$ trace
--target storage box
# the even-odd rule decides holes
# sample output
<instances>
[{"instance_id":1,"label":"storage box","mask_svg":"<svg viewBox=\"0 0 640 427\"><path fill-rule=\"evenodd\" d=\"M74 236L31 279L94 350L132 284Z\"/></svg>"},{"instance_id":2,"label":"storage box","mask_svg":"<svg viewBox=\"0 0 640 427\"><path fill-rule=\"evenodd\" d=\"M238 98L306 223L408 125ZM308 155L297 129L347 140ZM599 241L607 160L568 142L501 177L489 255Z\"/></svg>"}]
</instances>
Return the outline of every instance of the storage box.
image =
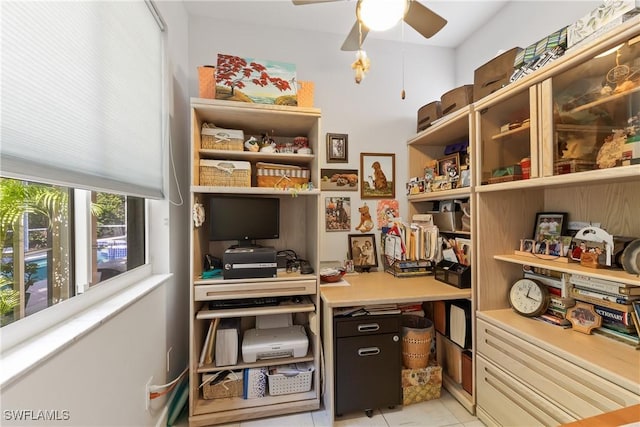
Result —
<instances>
[{"instance_id":1,"label":"storage box","mask_svg":"<svg viewBox=\"0 0 640 427\"><path fill-rule=\"evenodd\" d=\"M462 387L467 393L472 394L473 386L472 363L472 355L471 351L467 350L462 353Z\"/></svg>"},{"instance_id":2,"label":"storage box","mask_svg":"<svg viewBox=\"0 0 640 427\"><path fill-rule=\"evenodd\" d=\"M445 93L441 97L441 110L443 116L458 110L472 103L474 95L473 92L473 85L465 85L451 90Z\"/></svg>"},{"instance_id":3,"label":"storage box","mask_svg":"<svg viewBox=\"0 0 640 427\"><path fill-rule=\"evenodd\" d=\"M402 369L401 375L402 381L403 405L407 405L424 401L440 398L442 381L442 367L434 364L425 368L413 369Z\"/></svg>"},{"instance_id":4,"label":"storage box","mask_svg":"<svg viewBox=\"0 0 640 427\"><path fill-rule=\"evenodd\" d=\"M311 387L313 375L313 368L309 368L311 369L303 372L294 372L290 374L276 373L271 369L267 372L267 379L269 391L269 394L273 396L286 394L299 393L309 391Z\"/></svg>"},{"instance_id":5,"label":"storage box","mask_svg":"<svg viewBox=\"0 0 640 427\"><path fill-rule=\"evenodd\" d=\"M260 162L256 164L257 173L256 171L257 187L289 188L294 186L308 183L310 178L310 170L291 165L273 164Z\"/></svg>"},{"instance_id":6,"label":"storage box","mask_svg":"<svg viewBox=\"0 0 640 427\"><path fill-rule=\"evenodd\" d=\"M515 57L523 50L519 47L515 47L503 53L476 69L474 73L474 80L473 93L474 101L477 101L499 89L509 84L510 78L514 70Z\"/></svg>"},{"instance_id":7,"label":"storage box","mask_svg":"<svg viewBox=\"0 0 640 427\"><path fill-rule=\"evenodd\" d=\"M228 150L235 151L243 151L244 138L244 134L242 130L226 129L218 128L213 125L208 123L204 123L201 132L201 148L206 149Z\"/></svg>"},{"instance_id":8,"label":"storage box","mask_svg":"<svg viewBox=\"0 0 640 427\"><path fill-rule=\"evenodd\" d=\"M200 162L200 185L205 186L240 187L251 187L251 166L250 162L240 161L210 160L201 159Z\"/></svg>"},{"instance_id":9,"label":"storage box","mask_svg":"<svg viewBox=\"0 0 640 427\"><path fill-rule=\"evenodd\" d=\"M640 11L639 1L635 0L610 0L605 2L569 26L567 30L567 45L570 49L577 44L598 36L629 19Z\"/></svg>"},{"instance_id":10,"label":"storage box","mask_svg":"<svg viewBox=\"0 0 640 427\"><path fill-rule=\"evenodd\" d=\"M441 101L434 101L427 104L418 109L417 116L417 133L429 127L432 123L434 121L442 117Z\"/></svg>"},{"instance_id":11,"label":"storage box","mask_svg":"<svg viewBox=\"0 0 640 427\"><path fill-rule=\"evenodd\" d=\"M211 399L235 397L241 397L243 394L243 372L232 372L223 380L215 385L208 381L203 387L203 399ZM215 374L203 374L202 377L203 382L208 380Z\"/></svg>"},{"instance_id":12,"label":"storage box","mask_svg":"<svg viewBox=\"0 0 640 427\"><path fill-rule=\"evenodd\" d=\"M445 260L443 260L435 267L434 278L437 280L459 288L471 288L471 267Z\"/></svg>"}]
</instances>

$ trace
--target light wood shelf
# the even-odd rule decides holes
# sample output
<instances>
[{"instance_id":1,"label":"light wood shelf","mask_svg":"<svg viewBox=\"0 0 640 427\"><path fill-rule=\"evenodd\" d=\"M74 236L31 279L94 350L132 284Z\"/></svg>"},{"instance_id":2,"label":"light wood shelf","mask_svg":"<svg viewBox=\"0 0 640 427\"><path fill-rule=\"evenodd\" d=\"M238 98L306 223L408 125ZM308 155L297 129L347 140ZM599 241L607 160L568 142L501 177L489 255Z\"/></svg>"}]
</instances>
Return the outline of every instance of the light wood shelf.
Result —
<instances>
[{"instance_id":1,"label":"light wood shelf","mask_svg":"<svg viewBox=\"0 0 640 427\"><path fill-rule=\"evenodd\" d=\"M492 136L493 141L494 140L499 140L504 139L508 137L525 131L530 129L530 124L525 124L523 125L518 127Z\"/></svg>"},{"instance_id":2,"label":"light wood shelf","mask_svg":"<svg viewBox=\"0 0 640 427\"><path fill-rule=\"evenodd\" d=\"M316 156L313 154L279 153L269 153L242 151L206 149L199 149L200 158L209 159L243 160L253 162L270 162L290 164L296 164L303 165L310 164L315 160Z\"/></svg>"},{"instance_id":3,"label":"light wood shelf","mask_svg":"<svg viewBox=\"0 0 640 427\"><path fill-rule=\"evenodd\" d=\"M463 187L450 190L446 190L429 192L422 193L408 196L408 202L414 202L429 201L444 200L459 199L466 198L470 197L472 191L470 187Z\"/></svg>"},{"instance_id":4,"label":"light wood shelf","mask_svg":"<svg viewBox=\"0 0 640 427\"><path fill-rule=\"evenodd\" d=\"M640 87L635 87L635 88L622 92L613 94L608 96L604 96L596 100L586 104L577 107L571 110L562 113L563 115L567 114L569 115L588 110L595 107L615 101L624 97L632 95L632 94L640 91Z\"/></svg>"},{"instance_id":5,"label":"light wood shelf","mask_svg":"<svg viewBox=\"0 0 640 427\"><path fill-rule=\"evenodd\" d=\"M196 320L237 317L256 316L287 313L306 313L315 311L315 305L312 303L301 303L297 304L285 304L270 306L247 308L223 309L199 310L196 316Z\"/></svg>"},{"instance_id":6,"label":"light wood shelf","mask_svg":"<svg viewBox=\"0 0 640 427\"><path fill-rule=\"evenodd\" d=\"M310 349L304 357L288 357L266 360L259 360L255 362L245 363L242 359L241 355L239 355L239 361L236 365L228 366L217 366L214 364L205 364L197 369L197 373L203 373L216 372L224 370L237 370L249 368L254 368L268 366L273 366L304 362L313 361L314 357L312 350Z\"/></svg>"}]
</instances>

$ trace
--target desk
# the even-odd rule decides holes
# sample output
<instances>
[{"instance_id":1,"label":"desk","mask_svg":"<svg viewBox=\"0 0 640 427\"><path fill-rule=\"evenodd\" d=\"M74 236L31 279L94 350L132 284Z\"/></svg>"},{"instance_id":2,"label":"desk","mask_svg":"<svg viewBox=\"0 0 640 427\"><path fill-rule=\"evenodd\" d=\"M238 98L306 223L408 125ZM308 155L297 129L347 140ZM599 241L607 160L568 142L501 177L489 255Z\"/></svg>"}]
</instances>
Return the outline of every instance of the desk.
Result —
<instances>
[{"instance_id":1,"label":"desk","mask_svg":"<svg viewBox=\"0 0 640 427\"><path fill-rule=\"evenodd\" d=\"M640 404L605 413L566 424L563 424L562 427L612 427L621 426L633 423L640 423Z\"/></svg>"},{"instance_id":2,"label":"desk","mask_svg":"<svg viewBox=\"0 0 640 427\"><path fill-rule=\"evenodd\" d=\"M471 289L460 289L435 280L433 276L423 276L403 278L397 278L387 272L374 272L344 276L351 286L321 287L322 313L322 337L325 363L324 378L325 383L324 392L324 405L332 421L335 417L334 374L333 345L334 340L333 321L333 309L343 307L374 304L467 299L471 299ZM473 403L461 401L470 412L474 412ZM445 381L444 386L457 397L455 391L449 388Z\"/></svg>"}]
</instances>

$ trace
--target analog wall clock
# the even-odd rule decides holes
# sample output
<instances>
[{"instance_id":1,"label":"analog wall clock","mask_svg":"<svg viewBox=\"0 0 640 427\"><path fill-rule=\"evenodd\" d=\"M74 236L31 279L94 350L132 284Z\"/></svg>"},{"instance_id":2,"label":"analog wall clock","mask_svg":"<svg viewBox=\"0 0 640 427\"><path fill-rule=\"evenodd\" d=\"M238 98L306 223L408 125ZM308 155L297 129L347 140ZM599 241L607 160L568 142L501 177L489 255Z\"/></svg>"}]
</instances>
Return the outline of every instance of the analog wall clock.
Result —
<instances>
[{"instance_id":1,"label":"analog wall clock","mask_svg":"<svg viewBox=\"0 0 640 427\"><path fill-rule=\"evenodd\" d=\"M549 303L549 293L546 286L534 280L525 278L517 281L511 287L509 294L509 301L514 311L521 315L529 317L539 316L545 312Z\"/></svg>"}]
</instances>

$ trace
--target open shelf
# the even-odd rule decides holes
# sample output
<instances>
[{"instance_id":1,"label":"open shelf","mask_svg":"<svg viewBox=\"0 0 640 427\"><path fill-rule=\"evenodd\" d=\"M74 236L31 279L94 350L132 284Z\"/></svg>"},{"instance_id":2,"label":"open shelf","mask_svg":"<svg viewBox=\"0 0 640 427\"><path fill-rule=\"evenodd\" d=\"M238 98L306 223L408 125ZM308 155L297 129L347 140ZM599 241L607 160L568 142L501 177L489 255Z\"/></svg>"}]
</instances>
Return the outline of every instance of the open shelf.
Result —
<instances>
[{"instance_id":1,"label":"open shelf","mask_svg":"<svg viewBox=\"0 0 640 427\"><path fill-rule=\"evenodd\" d=\"M314 357L311 348L304 357L286 357L263 360L259 360L255 362L247 363L243 363L241 355L239 355L239 363L231 366L217 366L214 364L205 364L197 369L197 373L204 373L215 372L225 370L238 370L248 368L254 368L258 367L282 365L302 362L313 361Z\"/></svg>"},{"instance_id":2,"label":"open shelf","mask_svg":"<svg viewBox=\"0 0 640 427\"><path fill-rule=\"evenodd\" d=\"M492 136L492 139L495 140L503 139L513 135L516 134L520 133L526 130L530 129L530 124L525 124L521 126Z\"/></svg>"},{"instance_id":3,"label":"open shelf","mask_svg":"<svg viewBox=\"0 0 640 427\"><path fill-rule=\"evenodd\" d=\"M312 303L301 303L297 304L294 303L290 304L283 304L271 306L228 309L199 310L195 318L198 320L202 320L219 318L223 318L266 315L288 313L302 313L315 311L315 305Z\"/></svg>"}]
</instances>

